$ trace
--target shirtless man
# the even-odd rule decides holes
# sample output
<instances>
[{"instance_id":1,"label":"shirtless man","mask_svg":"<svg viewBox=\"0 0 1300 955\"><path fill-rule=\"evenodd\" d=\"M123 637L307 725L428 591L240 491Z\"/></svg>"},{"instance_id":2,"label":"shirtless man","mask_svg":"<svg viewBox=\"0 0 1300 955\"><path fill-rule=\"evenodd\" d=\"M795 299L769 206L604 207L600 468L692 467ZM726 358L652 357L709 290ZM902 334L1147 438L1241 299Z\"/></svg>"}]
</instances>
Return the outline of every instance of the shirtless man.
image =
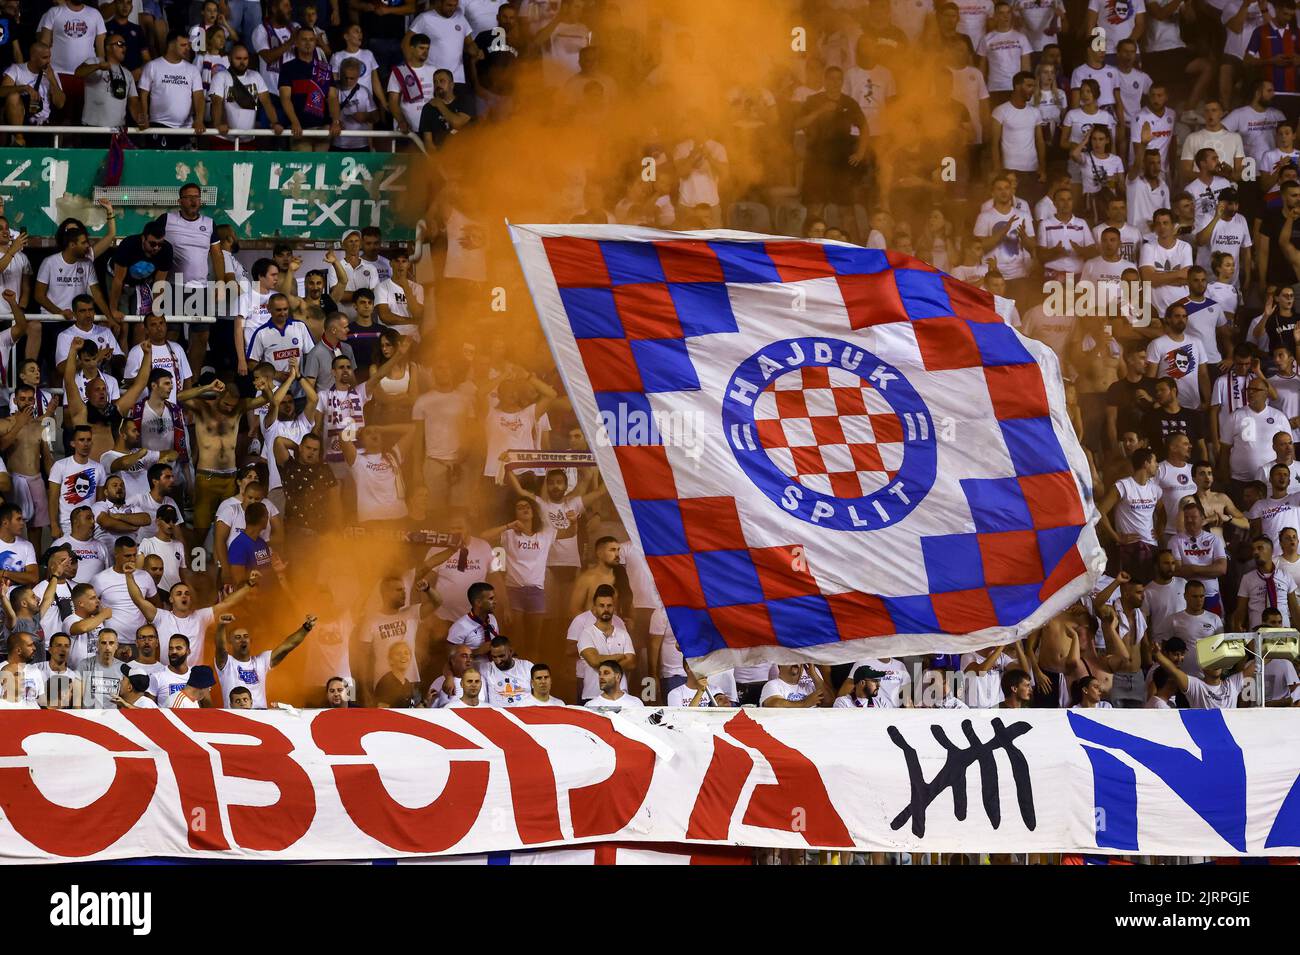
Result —
<instances>
[{"instance_id":1,"label":"shirtless man","mask_svg":"<svg viewBox=\"0 0 1300 955\"><path fill-rule=\"evenodd\" d=\"M576 577L570 599L569 619L575 617L591 606L595 589L602 584L608 584L618 590L615 575L615 568L618 564L620 549L620 543L613 537L604 537L597 541L594 548L595 562L592 566L584 570ZM625 593L618 593L618 599L622 600L630 595Z\"/></svg>"},{"instance_id":2,"label":"shirtless man","mask_svg":"<svg viewBox=\"0 0 1300 955\"><path fill-rule=\"evenodd\" d=\"M96 460L116 443L112 425L119 419L128 416L141 397L147 385L147 376L139 375L128 389L115 401L110 403L104 378L100 377L87 382L85 400L80 397L75 381L77 371L76 362L67 361L64 368L64 396L67 403L63 421L65 429L87 424L92 430L91 459ZM151 363L152 345L146 340L141 345L144 365ZM77 354L85 340L78 337L72 340L69 354Z\"/></svg>"},{"instance_id":3,"label":"shirtless man","mask_svg":"<svg viewBox=\"0 0 1300 955\"><path fill-rule=\"evenodd\" d=\"M241 398L237 382L218 379L207 385L201 393L186 400L183 404L193 417L196 454L194 505L191 546L202 546L214 521L217 509L222 501L238 493L236 468L240 420L244 414L273 400L274 379L268 374L259 372L253 376L257 394L251 398ZM279 389L287 392L288 382Z\"/></svg>"},{"instance_id":4,"label":"shirtless man","mask_svg":"<svg viewBox=\"0 0 1300 955\"><path fill-rule=\"evenodd\" d=\"M34 531L35 535L31 541L39 553L43 552L42 529L50 527L46 481L42 473L48 473L54 462L50 447L43 439L44 428L55 428L53 416L38 417L36 413L36 390L31 384L20 383L15 390L16 412L5 423L7 429L0 433L0 442L18 501L30 503L32 517L28 522L29 534Z\"/></svg>"},{"instance_id":5,"label":"shirtless man","mask_svg":"<svg viewBox=\"0 0 1300 955\"><path fill-rule=\"evenodd\" d=\"M1118 378L1120 365L1119 348L1112 336L1110 319L1102 316L1084 318L1076 328L1069 349L1070 362L1077 374L1075 384L1077 399L1087 425L1086 431L1081 437L1084 445L1097 453L1101 452L1106 409L1106 397L1108 389Z\"/></svg>"},{"instance_id":6,"label":"shirtless man","mask_svg":"<svg viewBox=\"0 0 1300 955\"><path fill-rule=\"evenodd\" d=\"M1029 658L1035 680L1033 707L1038 708L1059 708L1061 704L1061 687L1086 674L1082 665L1079 630L1088 613L1083 607L1075 606L1053 617L1041 629L1029 635Z\"/></svg>"}]
</instances>

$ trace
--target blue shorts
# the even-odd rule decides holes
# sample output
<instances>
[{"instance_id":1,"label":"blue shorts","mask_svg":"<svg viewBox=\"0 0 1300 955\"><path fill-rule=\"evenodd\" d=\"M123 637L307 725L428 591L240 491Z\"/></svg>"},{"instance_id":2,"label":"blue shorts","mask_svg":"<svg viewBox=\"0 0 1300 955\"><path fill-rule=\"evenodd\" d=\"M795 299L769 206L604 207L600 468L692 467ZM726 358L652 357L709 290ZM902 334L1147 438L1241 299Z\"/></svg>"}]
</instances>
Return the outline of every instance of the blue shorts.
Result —
<instances>
[{"instance_id":1,"label":"blue shorts","mask_svg":"<svg viewBox=\"0 0 1300 955\"><path fill-rule=\"evenodd\" d=\"M143 0L141 12L152 16L158 20L163 20L164 16L160 0Z\"/></svg>"},{"instance_id":2,"label":"blue shorts","mask_svg":"<svg viewBox=\"0 0 1300 955\"><path fill-rule=\"evenodd\" d=\"M518 612L537 614L545 613L545 589L541 587L521 587L507 586L511 608Z\"/></svg>"}]
</instances>

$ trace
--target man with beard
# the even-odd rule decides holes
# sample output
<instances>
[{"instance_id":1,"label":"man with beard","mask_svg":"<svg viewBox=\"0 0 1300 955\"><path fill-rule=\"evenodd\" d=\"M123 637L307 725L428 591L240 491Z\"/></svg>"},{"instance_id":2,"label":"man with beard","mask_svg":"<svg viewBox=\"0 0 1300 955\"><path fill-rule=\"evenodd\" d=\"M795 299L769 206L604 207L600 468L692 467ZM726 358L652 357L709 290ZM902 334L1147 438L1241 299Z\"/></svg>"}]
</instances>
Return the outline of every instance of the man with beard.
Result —
<instances>
[{"instance_id":1,"label":"man with beard","mask_svg":"<svg viewBox=\"0 0 1300 955\"><path fill-rule=\"evenodd\" d=\"M161 609L146 598L134 576L126 577L127 588L133 603L149 624L171 635L184 635L189 643L191 664L201 662L204 657L205 632L215 620L223 616L228 616L231 610L250 595L257 586L261 575L255 570L250 572L248 580L219 603L209 607L195 608L195 590L187 583L176 584L171 591L171 610Z\"/></svg>"},{"instance_id":2,"label":"man with beard","mask_svg":"<svg viewBox=\"0 0 1300 955\"><path fill-rule=\"evenodd\" d=\"M313 615L307 615L302 625L270 651L264 651L254 656L251 652L251 635L247 627L237 625L231 630L229 652L226 645L226 631L235 621L234 614L222 613L218 619L215 641L215 668L220 677L227 707L231 706L230 693L237 687L245 687L252 695L254 709L266 709L268 705L266 685L269 672L281 663L285 657L300 645L315 626L317 618Z\"/></svg>"},{"instance_id":3,"label":"man with beard","mask_svg":"<svg viewBox=\"0 0 1300 955\"><path fill-rule=\"evenodd\" d=\"M333 83L328 59L317 55L317 37L313 28L303 26L295 32L295 56L281 64L278 89L281 105L288 120L293 137L291 148L302 151L328 151L329 139L307 139L302 136L304 129L316 130L328 126L331 138L340 135L341 128L337 90Z\"/></svg>"},{"instance_id":4,"label":"man with beard","mask_svg":"<svg viewBox=\"0 0 1300 955\"><path fill-rule=\"evenodd\" d=\"M644 704L640 698L625 692L626 680L623 668L617 659L608 659L600 662L596 671L597 675L599 691L597 696L584 702L586 707L603 712L616 711L626 708L643 708Z\"/></svg>"},{"instance_id":5,"label":"man with beard","mask_svg":"<svg viewBox=\"0 0 1300 955\"><path fill-rule=\"evenodd\" d=\"M250 69L250 57L247 45L237 42L229 52L229 69L220 71L212 78L209 92L213 124L217 130L219 143L238 143L240 149L255 148L255 140L251 137L230 136L231 129L252 130L257 126L257 109L260 104L276 135L284 132L262 74Z\"/></svg>"},{"instance_id":6,"label":"man with beard","mask_svg":"<svg viewBox=\"0 0 1300 955\"><path fill-rule=\"evenodd\" d=\"M68 360L64 369L64 383L66 406L63 426L73 425L74 434L83 427L88 429L90 441L86 451L86 456L97 461L102 454L114 446L115 440L113 430L118 420L129 415L139 400L148 382L147 376L139 375L130 387L115 401L109 401L106 383L102 376L87 383L85 399L81 398L75 383L76 363ZM147 340L141 344L144 362L152 363L152 345ZM83 343L82 339L77 338L72 341L72 353L79 351Z\"/></svg>"},{"instance_id":7,"label":"man with beard","mask_svg":"<svg viewBox=\"0 0 1300 955\"><path fill-rule=\"evenodd\" d=\"M19 632L9 635L7 662L0 669L0 699L13 704L36 706L45 688L40 671L32 662L36 651L35 635L25 632Z\"/></svg>"},{"instance_id":8,"label":"man with beard","mask_svg":"<svg viewBox=\"0 0 1300 955\"><path fill-rule=\"evenodd\" d=\"M850 693L836 697L832 705L833 708L879 708L877 700L879 689L879 680L887 674L870 667L860 666L853 673L853 688Z\"/></svg>"},{"instance_id":9,"label":"man with beard","mask_svg":"<svg viewBox=\"0 0 1300 955\"><path fill-rule=\"evenodd\" d=\"M92 504L96 539L107 546L124 536L132 539L151 523L150 515L146 513L134 502L127 503L125 482L122 476L115 474L104 483L104 500Z\"/></svg>"},{"instance_id":10,"label":"man with beard","mask_svg":"<svg viewBox=\"0 0 1300 955\"><path fill-rule=\"evenodd\" d=\"M169 707L172 697L181 692L189 680L191 669L189 662L190 652L189 639L179 634L169 638L167 646L167 667L151 675L151 692L160 707L165 708Z\"/></svg>"},{"instance_id":11,"label":"man with beard","mask_svg":"<svg viewBox=\"0 0 1300 955\"><path fill-rule=\"evenodd\" d=\"M159 672L166 669L166 664L160 658L160 640L157 628L150 624L141 627L137 630L136 659L130 663L133 673L138 673L150 677Z\"/></svg>"},{"instance_id":12,"label":"man with beard","mask_svg":"<svg viewBox=\"0 0 1300 955\"><path fill-rule=\"evenodd\" d=\"M69 656L71 648L71 639L68 634L60 632L52 635L48 641L48 660L36 665L44 681L44 692L38 704L45 708L65 709L73 707L80 698L81 690L74 668L69 666Z\"/></svg>"},{"instance_id":13,"label":"man with beard","mask_svg":"<svg viewBox=\"0 0 1300 955\"><path fill-rule=\"evenodd\" d=\"M120 475L125 483L125 495L129 499L148 493L149 488L147 473L149 468L158 463L170 464L178 458L178 452L173 449L159 451L141 446L140 422L130 416L118 420L113 429L115 443L112 449L104 452L98 460L106 470L106 476Z\"/></svg>"},{"instance_id":14,"label":"man with beard","mask_svg":"<svg viewBox=\"0 0 1300 955\"><path fill-rule=\"evenodd\" d=\"M1275 562L1273 541L1261 534L1252 541L1253 568L1243 574L1239 585L1237 606L1233 616L1233 623L1236 633L1259 627L1264 611L1275 607L1283 616L1282 627L1292 627L1291 621L1300 621L1300 604L1297 600L1296 584L1288 572Z\"/></svg>"},{"instance_id":15,"label":"man with beard","mask_svg":"<svg viewBox=\"0 0 1300 955\"><path fill-rule=\"evenodd\" d=\"M577 645L579 660L578 670L581 681L580 706L601 694L601 684L597 672L603 661L612 661L618 663L621 685L626 689L625 671L636 668L637 660L630 636L626 630L616 627L613 621L616 596L613 586L601 585L594 592L591 607L596 620L578 636Z\"/></svg>"},{"instance_id":16,"label":"man with beard","mask_svg":"<svg viewBox=\"0 0 1300 955\"><path fill-rule=\"evenodd\" d=\"M78 676L83 688L82 707L88 709L110 709L114 708L113 699L121 683L121 662L115 658L118 648L118 634L112 629L102 629L99 634L96 653L82 661L78 668Z\"/></svg>"},{"instance_id":17,"label":"man with beard","mask_svg":"<svg viewBox=\"0 0 1300 955\"><path fill-rule=\"evenodd\" d=\"M486 701L489 706L506 707L524 705L529 694L532 677L532 662L516 657L508 637L497 636L490 642L489 662L479 664L479 668L486 690Z\"/></svg>"},{"instance_id":18,"label":"man with beard","mask_svg":"<svg viewBox=\"0 0 1300 955\"><path fill-rule=\"evenodd\" d=\"M1148 344L1146 373L1149 378L1173 378L1177 385L1179 402L1186 409L1201 410L1210 396L1208 357L1199 340L1186 334L1188 319L1187 307L1179 302L1169 306L1164 319L1166 333Z\"/></svg>"},{"instance_id":19,"label":"man with beard","mask_svg":"<svg viewBox=\"0 0 1300 955\"><path fill-rule=\"evenodd\" d=\"M155 597L158 589L147 573L136 569L137 545L132 538L124 536L117 539L114 546L114 562L112 567L100 572L91 583L105 606L112 609L114 623L122 643L131 647L135 642L137 629L147 622L132 602L126 579L130 576L146 597Z\"/></svg>"},{"instance_id":20,"label":"man with beard","mask_svg":"<svg viewBox=\"0 0 1300 955\"><path fill-rule=\"evenodd\" d=\"M469 585L468 593L469 611L452 624L448 632L447 641L450 645L466 645L475 657L486 657L490 652L492 639L500 634L494 613L496 605L496 590L484 581Z\"/></svg>"}]
</instances>

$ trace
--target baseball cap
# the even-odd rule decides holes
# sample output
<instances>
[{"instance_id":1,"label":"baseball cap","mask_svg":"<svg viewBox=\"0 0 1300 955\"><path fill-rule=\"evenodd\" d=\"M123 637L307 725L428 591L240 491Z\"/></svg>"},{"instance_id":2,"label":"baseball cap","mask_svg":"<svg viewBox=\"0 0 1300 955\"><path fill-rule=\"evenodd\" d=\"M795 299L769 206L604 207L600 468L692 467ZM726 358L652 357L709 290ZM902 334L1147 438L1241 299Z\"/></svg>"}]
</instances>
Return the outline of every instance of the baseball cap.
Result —
<instances>
[{"instance_id":1,"label":"baseball cap","mask_svg":"<svg viewBox=\"0 0 1300 955\"><path fill-rule=\"evenodd\" d=\"M886 673L878 670L869 666L860 666L853 673L853 680L855 683L865 679L879 680L887 675Z\"/></svg>"},{"instance_id":2,"label":"baseball cap","mask_svg":"<svg viewBox=\"0 0 1300 955\"><path fill-rule=\"evenodd\" d=\"M137 692L147 692L150 684L150 679L147 674L137 673L132 670L130 665L123 663L120 668L122 675L128 678L133 689Z\"/></svg>"},{"instance_id":3,"label":"baseball cap","mask_svg":"<svg viewBox=\"0 0 1300 955\"><path fill-rule=\"evenodd\" d=\"M210 667L203 665L199 665L191 668L187 685L199 689L211 688L215 683L215 678Z\"/></svg>"},{"instance_id":4,"label":"baseball cap","mask_svg":"<svg viewBox=\"0 0 1300 955\"><path fill-rule=\"evenodd\" d=\"M341 241L345 241L353 235L357 235L359 238L361 234L359 229L350 229L343 234Z\"/></svg>"}]
</instances>

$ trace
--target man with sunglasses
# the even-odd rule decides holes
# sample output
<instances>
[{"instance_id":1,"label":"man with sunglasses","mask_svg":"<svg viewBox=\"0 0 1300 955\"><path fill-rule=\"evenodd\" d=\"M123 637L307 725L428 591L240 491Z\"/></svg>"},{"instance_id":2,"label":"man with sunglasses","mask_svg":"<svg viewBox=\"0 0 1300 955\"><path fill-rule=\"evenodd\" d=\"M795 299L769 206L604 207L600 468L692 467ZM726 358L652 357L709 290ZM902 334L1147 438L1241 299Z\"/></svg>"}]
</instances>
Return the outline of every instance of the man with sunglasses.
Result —
<instances>
[{"instance_id":1,"label":"man with sunglasses","mask_svg":"<svg viewBox=\"0 0 1300 955\"><path fill-rule=\"evenodd\" d=\"M81 121L85 126L125 127L129 123L140 127L146 122L134 76L125 63L127 49L125 38L114 35L108 37L104 45L104 58L93 56L76 69L76 76L83 80L85 92Z\"/></svg>"}]
</instances>

